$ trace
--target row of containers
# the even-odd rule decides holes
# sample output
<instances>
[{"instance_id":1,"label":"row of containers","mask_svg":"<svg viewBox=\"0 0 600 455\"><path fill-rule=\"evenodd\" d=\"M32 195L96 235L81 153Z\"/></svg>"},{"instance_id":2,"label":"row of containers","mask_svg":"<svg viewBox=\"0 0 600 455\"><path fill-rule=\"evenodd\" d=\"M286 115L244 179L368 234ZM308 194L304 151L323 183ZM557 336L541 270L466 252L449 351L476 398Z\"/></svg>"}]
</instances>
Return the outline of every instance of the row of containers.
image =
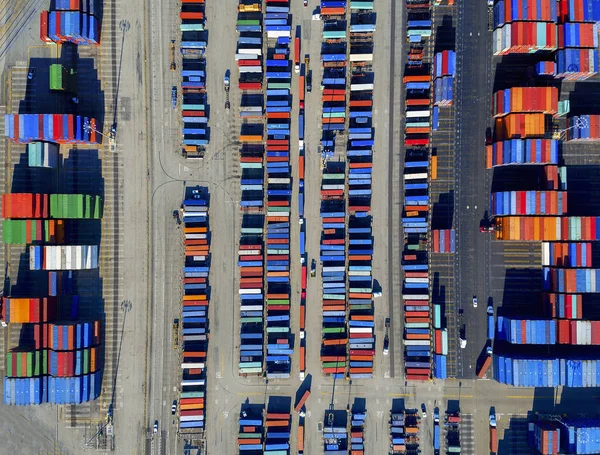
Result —
<instances>
[{"instance_id":1,"label":"row of containers","mask_svg":"<svg viewBox=\"0 0 600 455\"><path fill-rule=\"evenodd\" d=\"M256 408L258 407L251 407L241 410L239 417L238 442L239 454L258 455L262 455L264 452L264 432L263 413ZM283 453L287 453L285 450Z\"/></svg>"},{"instance_id":2,"label":"row of containers","mask_svg":"<svg viewBox=\"0 0 600 455\"><path fill-rule=\"evenodd\" d=\"M266 127L267 131L266 152L267 205L266 210L266 278L267 294L266 298L267 310L266 324L267 350L265 359L267 378L289 378L291 373L291 357L293 353L291 327L290 237L290 225L292 190L290 154L290 140L292 100L291 89L292 65L290 59L290 38L289 31L291 20L288 1L268 2L264 20L267 44L266 75ZM282 33L268 34L272 27ZM276 7L278 12L270 12L270 8Z\"/></svg>"},{"instance_id":3,"label":"row of containers","mask_svg":"<svg viewBox=\"0 0 600 455\"><path fill-rule=\"evenodd\" d=\"M346 196L347 184L346 165L342 162L326 162L322 175L320 216L322 225L319 261L321 265L322 295L322 315L321 352L320 356L323 373L338 378L345 378L348 371L348 347L349 339L347 306L348 302L346 264L347 254L346 243L347 225ZM347 0L336 2L322 0L320 4L320 12L323 22L320 59L322 68L322 101L321 140L322 160L334 158L336 135L346 130L347 104L346 99L348 71L349 65L347 60L348 44ZM348 451L347 430L343 427L343 439L335 435L332 427L328 436L324 435L324 452Z\"/></svg>"},{"instance_id":4,"label":"row of containers","mask_svg":"<svg viewBox=\"0 0 600 455\"><path fill-rule=\"evenodd\" d=\"M196 198L185 199L182 204L184 231L184 241L185 261L183 267L183 290L181 319L179 324L173 324L177 334L181 333L182 360L181 365L182 374L179 407L179 431L184 433L199 431L205 429L206 367L209 326L208 315L210 296L209 276L210 266L209 194L206 189L194 189Z\"/></svg>"},{"instance_id":5,"label":"row of containers","mask_svg":"<svg viewBox=\"0 0 600 455\"><path fill-rule=\"evenodd\" d=\"M238 86L242 93L240 111L242 121L239 138L240 146L241 188L240 209L242 214L241 231L238 253L238 264L240 275L239 293L240 305L240 352L238 371L240 375L262 375L264 371L264 339L265 307L264 264L265 248L263 235L265 222L264 207L264 187L265 171L263 162L265 155L264 126L263 63L263 25L262 6L261 2L251 3L239 1L236 29L238 33L236 53L239 74Z\"/></svg>"},{"instance_id":6,"label":"row of containers","mask_svg":"<svg viewBox=\"0 0 600 455\"><path fill-rule=\"evenodd\" d=\"M320 215L322 224L319 260L321 264L322 294L322 307L321 360L323 373L338 378L345 378L348 366L347 362L349 335L347 325L346 252L346 201L345 197L346 179L346 173L345 162L328 162L323 170L322 178ZM357 350L363 347L357 344Z\"/></svg>"},{"instance_id":7,"label":"row of containers","mask_svg":"<svg viewBox=\"0 0 600 455\"><path fill-rule=\"evenodd\" d=\"M81 10L71 11L55 10L57 11L42 11L40 15L40 39L46 43L60 43L58 44L71 43L77 45L99 45L100 39L100 20L89 11L85 12Z\"/></svg>"},{"instance_id":8,"label":"row of containers","mask_svg":"<svg viewBox=\"0 0 600 455\"><path fill-rule=\"evenodd\" d=\"M180 17L180 28L181 38L180 42L181 64L181 107L183 127L182 132L183 155L187 158L202 158L204 155L203 151L209 142L207 98L206 93L206 62L204 55L207 45L207 33L205 29L205 0L183 0L181 4ZM176 70L174 50L174 43L172 43L171 56L171 69ZM176 87L172 94L173 109L177 104L177 98Z\"/></svg>"},{"instance_id":9,"label":"row of containers","mask_svg":"<svg viewBox=\"0 0 600 455\"><path fill-rule=\"evenodd\" d=\"M573 293L567 294L551 293L542 293L542 302L545 314L549 317L553 318L568 319L573 319L577 320L582 318L582 307L583 295Z\"/></svg>"},{"instance_id":10,"label":"row of containers","mask_svg":"<svg viewBox=\"0 0 600 455\"><path fill-rule=\"evenodd\" d=\"M404 274L402 290L404 309L404 330L403 339L406 380L427 380L432 376L431 361L431 347L432 333L429 291L429 259L426 249L429 226L429 182L430 176L429 155L427 150L432 124L432 114L437 112L438 106L431 106L435 95L432 91L432 82L435 71L431 66L422 64L427 40L432 34L431 12L428 4L416 9L407 0L408 13L407 34L410 45L404 80L406 91L405 113L406 117L405 132L405 141L406 151L404 163L404 197L402 223L404 234L404 249L401 263ZM442 77L450 80L450 55L447 51L438 57L436 69Z\"/></svg>"},{"instance_id":11,"label":"row of containers","mask_svg":"<svg viewBox=\"0 0 600 455\"><path fill-rule=\"evenodd\" d=\"M506 191L491 193L490 198L490 211L493 216L518 215L563 215L567 213L567 191Z\"/></svg>"},{"instance_id":12,"label":"row of containers","mask_svg":"<svg viewBox=\"0 0 600 455\"><path fill-rule=\"evenodd\" d=\"M77 115L67 114L5 114L4 125L5 123L5 136L13 142L26 144L35 141L46 141L64 144L93 144L98 143L99 138L96 132L96 119Z\"/></svg>"},{"instance_id":13,"label":"row of containers","mask_svg":"<svg viewBox=\"0 0 600 455\"><path fill-rule=\"evenodd\" d=\"M435 54L433 62L433 102L434 106L451 106L453 99L453 89L454 79L456 72L456 53L452 50L445 50Z\"/></svg>"},{"instance_id":14,"label":"row of containers","mask_svg":"<svg viewBox=\"0 0 600 455\"><path fill-rule=\"evenodd\" d=\"M540 51L557 51L550 56L554 59L549 62L546 55L540 74L568 80L585 80L598 72L598 23L600 19L600 8L594 0L584 0L556 2L549 0L536 1L528 0L500 0L493 7L493 51L495 55L504 55L514 53L532 53Z\"/></svg>"},{"instance_id":15,"label":"row of containers","mask_svg":"<svg viewBox=\"0 0 600 455\"><path fill-rule=\"evenodd\" d=\"M19 245L30 244L55 243L63 243L65 236L65 222L61 220L11 219L2 219L2 241L6 244L15 244Z\"/></svg>"},{"instance_id":16,"label":"row of containers","mask_svg":"<svg viewBox=\"0 0 600 455\"><path fill-rule=\"evenodd\" d=\"M592 267L592 243L580 242L573 243L563 242L542 242L542 266L571 268L586 267Z\"/></svg>"},{"instance_id":17,"label":"row of containers","mask_svg":"<svg viewBox=\"0 0 600 455\"><path fill-rule=\"evenodd\" d=\"M445 416L446 438L445 436L446 444L446 454L461 453L461 440L460 436L461 430L461 419L460 415L458 411L452 412L447 410Z\"/></svg>"},{"instance_id":18,"label":"row of containers","mask_svg":"<svg viewBox=\"0 0 600 455\"><path fill-rule=\"evenodd\" d=\"M455 233L454 229L444 229L440 230L431 230L432 238L432 253L455 253Z\"/></svg>"},{"instance_id":19,"label":"row of containers","mask_svg":"<svg viewBox=\"0 0 600 455\"><path fill-rule=\"evenodd\" d=\"M560 386L575 387L597 387L600 383L600 360L582 358L578 356L572 356L568 358L559 358L551 355L543 356L509 356L494 354L493 359L494 379L501 383L521 387L556 387Z\"/></svg>"},{"instance_id":20,"label":"row of containers","mask_svg":"<svg viewBox=\"0 0 600 455\"><path fill-rule=\"evenodd\" d=\"M50 194L18 193L7 193L2 195L2 218L6 219L25 218L81 219L101 219L103 203L101 196L95 196L79 194Z\"/></svg>"},{"instance_id":21,"label":"row of containers","mask_svg":"<svg viewBox=\"0 0 600 455\"><path fill-rule=\"evenodd\" d=\"M570 269L547 267L542 267L542 287L544 291L567 293L595 293L600 292L600 269L582 268L574 269Z\"/></svg>"},{"instance_id":22,"label":"row of containers","mask_svg":"<svg viewBox=\"0 0 600 455\"><path fill-rule=\"evenodd\" d=\"M351 416L350 443L350 455L363 455L365 450L364 447L364 427L367 415L366 416L366 411L352 411Z\"/></svg>"},{"instance_id":23,"label":"row of containers","mask_svg":"<svg viewBox=\"0 0 600 455\"><path fill-rule=\"evenodd\" d=\"M29 270L91 270L99 267L99 245L48 245L44 246L32 245L29 248Z\"/></svg>"},{"instance_id":24,"label":"row of containers","mask_svg":"<svg viewBox=\"0 0 600 455\"><path fill-rule=\"evenodd\" d=\"M540 420L528 423L527 441L530 447L535 448L541 455L556 455L560 453L573 453L587 455L600 453L600 419L596 418L576 418L567 417L560 419L560 422Z\"/></svg>"},{"instance_id":25,"label":"row of containers","mask_svg":"<svg viewBox=\"0 0 600 455\"><path fill-rule=\"evenodd\" d=\"M416 454L420 453L420 426L421 422L418 411L417 409L405 409L404 416L405 427L404 428L404 441L407 454Z\"/></svg>"},{"instance_id":26,"label":"row of containers","mask_svg":"<svg viewBox=\"0 0 600 455\"><path fill-rule=\"evenodd\" d=\"M347 426L341 426L341 422L338 424L334 419L334 423L330 424L325 424L323 428L323 435L324 451L325 455L344 455L350 453L350 444ZM328 413L333 411L326 412L326 417L328 417ZM346 423L345 419L343 423Z\"/></svg>"},{"instance_id":27,"label":"row of containers","mask_svg":"<svg viewBox=\"0 0 600 455\"><path fill-rule=\"evenodd\" d=\"M57 404L69 404L73 405L95 400L100 395L102 384L102 371L74 377L58 377L46 376L22 378L4 377L4 405L10 405L23 406L38 405L46 403Z\"/></svg>"},{"instance_id":28,"label":"row of containers","mask_svg":"<svg viewBox=\"0 0 600 455\"><path fill-rule=\"evenodd\" d=\"M565 216L561 217L551 216L504 216L495 218L496 228L495 235L497 240L522 241L594 241L600 239L600 217L592 216Z\"/></svg>"},{"instance_id":29,"label":"row of containers","mask_svg":"<svg viewBox=\"0 0 600 455\"><path fill-rule=\"evenodd\" d=\"M517 87L496 91L492 98L492 117L499 117L514 112L541 112L554 115L558 114L558 99L559 97L558 88L554 87Z\"/></svg>"},{"instance_id":30,"label":"row of containers","mask_svg":"<svg viewBox=\"0 0 600 455\"><path fill-rule=\"evenodd\" d=\"M375 355L374 296L372 269L373 251L372 218L370 214L372 197L372 162L374 143L374 132L372 123L374 74L371 68L374 48L373 39L376 26L375 17L372 13L373 2L350 1L351 16L349 33L351 77L349 99L348 138L346 151L348 192L348 227L347 234L348 256L348 286L349 378L369 378L373 376ZM362 453L362 449L357 449L363 442L355 442L355 436L351 434L351 453ZM352 425L365 414L356 413L357 419L352 418Z\"/></svg>"},{"instance_id":31,"label":"row of containers","mask_svg":"<svg viewBox=\"0 0 600 455\"><path fill-rule=\"evenodd\" d=\"M59 152L59 148L58 144L47 142L36 141L27 144L28 164L29 167L51 168L55 169L58 165Z\"/></svg>"},{"instance_id":32,"label":"row of containers","mask_svg":"<svg viewBox=\"0 0 600 455\"><path fill-rule=\"evenodd\" d=\"M22 328L21 346L8 351L5 358L4 404L22 406L46 403L63 404L78 404L96 399L100 395L102 376L102 363L100 353L102 336L100 320L72 322L54 322L47 324L27 324ZM48 315L47 320L54 320L53 315ZM17 313L16 308L12 310Z\"/></svg>"},{"instance_id":33,"label":"row of containers","mask_svg":"<svg viewBox=\"0 0 600 455\"><path fill-rule=\"evenodd\" d=\"M324 19L322 31L322 38L320 58L323 73L321 86L322 90L321 151L323 160L334 157L336 134L341 133L346 129L346 115L347 107L346 98L348 71L349 65L347 61L348 41L346 12L347 0L337 2L321 1L320 6L321 17Z\"/></svg>"},{"instance_id":34,"label":"row of containers","mask_svg":"<svg viewBox=\"0 0 600 455\"><path fill-rule=\"evenodd\" d=\"M518 138L501 141L498 141L486 146L486 167L489 169L497 166L516 165L558 165L559 141L554 139L522 139Z\"/></svg>"},{"instance_id":35,"label":"row of containers","mask_svg":"<svg viewBox=\"0 0 600 455\"><path fill-rule=\"evenodd\" d=\"M558 319L544 320L512 319L500 316L497 322L497 331L499 340L504 340L512 344L541 344L548 345L559 344L582 345L600 345L600 321L591 321Z\"/></svg>"},{"instance_id":36,"label":"row of containers","mask_svg":"<svg viewBox=\"0 0 600 455\"><path fill-rule=\"evenodd\" d=\"M390 425L390 453L393 455L400 455L406 453L406 445L405 422L405 416L403 412L391 412L389 421Z\"/></svg>"}]
</instances>

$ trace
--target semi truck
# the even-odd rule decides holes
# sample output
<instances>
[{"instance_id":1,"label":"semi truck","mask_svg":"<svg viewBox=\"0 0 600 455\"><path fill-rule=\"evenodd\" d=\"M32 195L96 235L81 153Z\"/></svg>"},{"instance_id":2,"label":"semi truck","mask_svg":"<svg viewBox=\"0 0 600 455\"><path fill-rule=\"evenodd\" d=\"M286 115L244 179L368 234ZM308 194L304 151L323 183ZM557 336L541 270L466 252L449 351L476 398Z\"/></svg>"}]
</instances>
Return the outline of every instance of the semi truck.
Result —
<instances>
[{"instance_id":1,"label":"semi truck","mask_svg":"<svg viewBox=\"0 0 600 455\"><path fill-rule=\"evenodd\" d=\"M477 374L478 379L482 379L485 375L491 364L492 358L492 348L490 345L486 350L486 356L484 361L482 365Z\"/></svg>"},{"instance_id":2,"label":"semi truck","mask_svg":"<svg viewBox=\"0 0 600 455\"><path fill-rule=\"evenodd\" d=\"M490 446L490 452L493 454L497 454L498 450L497 429L496 419L495 412L492 411L490 414L489 419Z\"/></svg>"}]
</instances>

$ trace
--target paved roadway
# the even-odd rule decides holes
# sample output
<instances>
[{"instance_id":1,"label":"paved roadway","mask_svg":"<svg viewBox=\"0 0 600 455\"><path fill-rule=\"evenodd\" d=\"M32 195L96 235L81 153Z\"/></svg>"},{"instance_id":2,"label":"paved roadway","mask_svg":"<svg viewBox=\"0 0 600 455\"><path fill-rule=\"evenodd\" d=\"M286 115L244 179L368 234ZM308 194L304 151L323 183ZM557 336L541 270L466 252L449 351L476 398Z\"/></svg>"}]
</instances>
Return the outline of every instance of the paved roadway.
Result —
<instances>
[{"instance_id":1,"label":"paved roadway","mask_svg":"<svg viewBox=\"0 0 600 455\"><path fill-rule=\"evenodd\" d=\"M456 308L463 311L463 322L466 326L467 348L458 351L457 378L473 378L475 373L475 362L486 345L486 308L490 290L490 237L479 232L479 222L488 208L490 175L485 169L485 158L484 139L490 116L491 72L491 34L487 28L487 7L484 1L467 3L459 1L457 28L457 77L455 94L456 100L456 144L455 175L456 179L455 214L457 221L456 245L458 258L456 277ZM479 304L475 310L472 305L472 296L477 296Z\"/></svg>"}]
</instances>

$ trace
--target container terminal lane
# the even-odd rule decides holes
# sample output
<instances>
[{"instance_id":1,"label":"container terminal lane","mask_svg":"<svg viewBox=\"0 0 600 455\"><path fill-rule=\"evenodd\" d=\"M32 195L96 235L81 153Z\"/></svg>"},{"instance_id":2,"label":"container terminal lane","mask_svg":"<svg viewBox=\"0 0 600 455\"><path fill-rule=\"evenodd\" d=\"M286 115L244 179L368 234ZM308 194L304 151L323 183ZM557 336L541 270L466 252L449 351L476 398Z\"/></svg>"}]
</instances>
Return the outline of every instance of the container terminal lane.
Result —
<instances>
[{"instance_id":1,"label":"container terminal lane","mask_svg":"<svg viewBox=\"0 0 600 455\"><path fill-rule=\"evenodd\" d=\"M37 36L37 13L50 7L46 2L23 1L35 14L30 23L7 2L0 2L3 88L0 103L3 114L50 112L59 107L43 105L44 84L51 59L70 59L78 65L79 103L90 103L105 132L117 132L98 146L74 146L82 154L96 150L105 190L99 263L105 318L104 374L100 398L85 405L50 405L18 407L23 423L16 424L12 406L0 406L0 414L11 430L6 447L27 447L30 453L78 453L89 450L152 454L253 452L251 445L290 446L288 453L347 453L353 441L357 453L387 453L392 451L391 422L404 421L403 445L426 454L456 446L455 435L460 434L461 453L477 454L490 452L490 410L493 406L502 453L536 453L527 446L528 418L537 413L595 415L596 389L513 387L495 382L492 367L477 380L489 341L488 305L496 311L504 300L529 299L522 289L540 288L542 255L539 242L496 242L497 231L482 232L482 219L491 219L490 195L496 182L511 179L486 171L485 132L491 124L492 94L498 87L487 1L429 4L417 1L333 2L184 2L104 0L99 46L42 45ZM407 296L405 276L420 290L420 270L403 268L419 248L430 250L426 293L441 314L430 348L444 361L444 379L408 356L406 333L420 334L421 315L407 320ZM283 246L272 253L272 237L282 244L288 239L289 291L276 280L265 279L265 320L256 332L255 308L241 315L241 278L254 279L238 262L254 266L251 255L276 255L273 272L285 262ZM357 344L358 354L349 353L350 378L335 372L347 362L321 338L335 340L339 315L323 302L345 292L350 287L349 317L362 341L374 338L374 356L370 358L368 340ZM424 89L407 87L438 64L435 55L454 51L454 71L441 62L440 78L452 76L450 88L432 79L432 94L437 106L424 136L419 123ZM432 165L434 155L436 177L427 177L430 244L415 230L405 246L405 229L414 229L409 212L421 213L421 180L405 178L419 173L421 159ZM264 167L240 166L241 157L263 156L257 144L244 142L260 128L268 156L287 141L290 171L287 182L266 159ZM24 184L17 167L26 146L2 139L3 193ZM65 192L92 192L95 184L83 177L97 164L82 155L64 178ZM268 36L265 22L269 6L290 7L276 17L292 27L288 41ZM363 293L351 284L364 274L367 255L374 285L371 310L357 303ZM348 242L348 281L335 288L338 237ZM597 165L585 145L566 143L568 165ZM268 66L289 59L291 103L278 104L283 76ZM252 206L246 202L260 198L270 207L289 207L289 225ZM263 333L258 354L243 355L241 333ZM272 375L241 371L240 364L264 355ZM8 349L18 344L18 331L9 324L2 336L3 374ZM569 174L570 191L583 193L587 173L582 168ZM17 277L20 255L13 249L2 252L11 277ZM372 254L352 228L365 228L364 218L371 219ZM271 225L273 237L252 234L251 220ZM276 115L252 116L252 107L282 107ZM375 145L361 147L358 136L370 125ZM425 157L408 153L426 135ZM261 87L256 91L252 66L259 60ZM290 347L265 354L274 339ZM372 107L359 87L372 84ZM343 118L342 129L328 144L338 118ZM288 123L289 133L273 133L274 126ZM356 28L355 11L361 11L364 29ZM262 242L264 252L241 247ZM342 228L335 227L341 200ZM279 368L281 357L290 355L289 365ZM251 29L256 19L263 27L258 34ZM415 380L425 367L429 380ZM372 168L363 157L372 148Z\"/></svg>"}]
</instances>

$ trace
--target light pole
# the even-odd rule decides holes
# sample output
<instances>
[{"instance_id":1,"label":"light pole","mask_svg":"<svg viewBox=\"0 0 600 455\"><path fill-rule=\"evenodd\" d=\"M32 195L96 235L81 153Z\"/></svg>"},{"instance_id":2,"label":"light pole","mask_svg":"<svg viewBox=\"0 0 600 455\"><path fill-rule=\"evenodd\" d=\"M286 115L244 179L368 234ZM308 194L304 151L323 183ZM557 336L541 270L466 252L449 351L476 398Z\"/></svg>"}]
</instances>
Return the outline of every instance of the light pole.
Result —
<instances>
[{"instance_id":1,"label":"light pole","mask_svg":"<svg viewBox=\"0 0 600 455\"><path fill-rule=\"evenodd\" d=\"M112 153L116 153L116 129L115 125L111 126L110 135L106 135L95 128L95 124L90 123L92 122L86 121L83 126L84 130L89 133L93 131L94 132L104 137L108 140L109 146Z\"/></svg>"}]
</instances>

